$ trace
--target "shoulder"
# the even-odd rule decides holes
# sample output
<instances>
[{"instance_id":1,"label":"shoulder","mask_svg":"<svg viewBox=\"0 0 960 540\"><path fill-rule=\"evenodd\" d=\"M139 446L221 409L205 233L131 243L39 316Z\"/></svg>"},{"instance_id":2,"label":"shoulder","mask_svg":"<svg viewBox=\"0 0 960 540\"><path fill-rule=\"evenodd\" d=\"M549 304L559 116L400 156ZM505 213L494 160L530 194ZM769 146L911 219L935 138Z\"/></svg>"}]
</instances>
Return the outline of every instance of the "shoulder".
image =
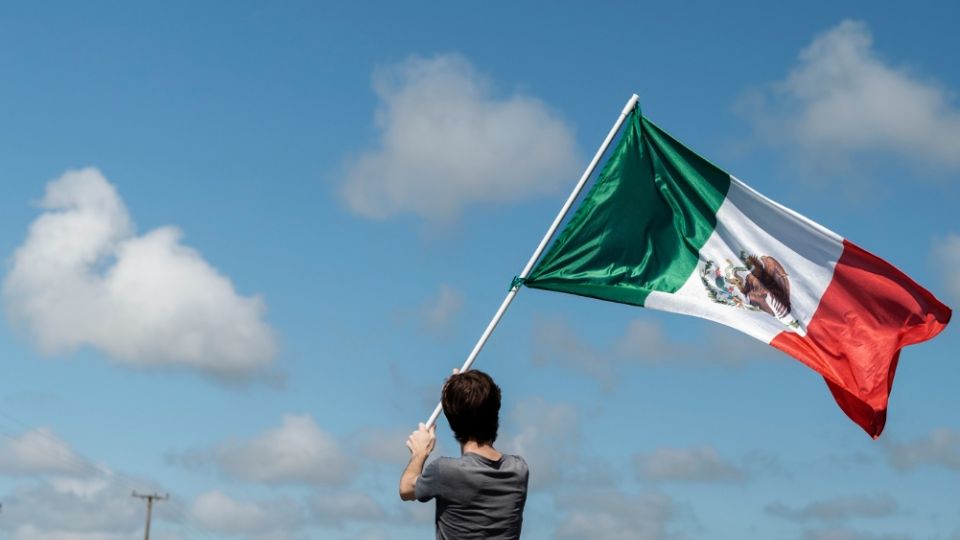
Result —
<instances>
[{"instance_id":1,"label":"shoulder","mask_svg":"<svg viewBox=\"0 0 960 540\"><path fill-rule=\"evenodd\" d=\"M503 454L505 460L509 460L527 467L527 462L522 456L513 454Z\"/></svg>"},{"instance_id":2,"label":"shoulder","mask_svg":"<svg viewBox=\"0 0 960 540\"><path fill-rule=\"evenodd\" d=\"M448 470L455 465L453 462L458 461L453 458L445 457L437 457L426 464L424 468L424 473L437 474Z\"/></svg>"},{"instance_id":3,"label":"shoulder","mask_svg":"<svg viewBox=\"0 0 960 540\"><path fill-rule=\"evenodd\" d=\"M519 471L524 472L528 472L529 468L527 462L522 456L509 454L504 454L503 458L505 463L506 463L517 469Z\"/></svg>"}]
</instances>

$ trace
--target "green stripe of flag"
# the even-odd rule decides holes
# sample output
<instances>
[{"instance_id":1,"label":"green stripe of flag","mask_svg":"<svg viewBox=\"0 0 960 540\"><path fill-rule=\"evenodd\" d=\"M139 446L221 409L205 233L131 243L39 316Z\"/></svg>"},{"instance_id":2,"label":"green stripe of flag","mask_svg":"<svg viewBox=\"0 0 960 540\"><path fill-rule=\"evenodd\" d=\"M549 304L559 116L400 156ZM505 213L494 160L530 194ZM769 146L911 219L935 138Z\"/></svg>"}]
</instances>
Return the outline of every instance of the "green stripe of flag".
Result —
<instances>
[{"instance_id":1,"label":"green stripe of flag","mask_svg":"<svg viewBox=\"0 0 960 540\"><path fill-rule=\"evenodd\" d=\"M635 109L625 124L619 142L590 190L559 236L525 280L527 286L642 306L651 291L672 293L680 288L697 266L699 251L715 229L717 211L725 199L730 182L729 175L688 149L645 118Z\"/></svg>"}]
</instances>

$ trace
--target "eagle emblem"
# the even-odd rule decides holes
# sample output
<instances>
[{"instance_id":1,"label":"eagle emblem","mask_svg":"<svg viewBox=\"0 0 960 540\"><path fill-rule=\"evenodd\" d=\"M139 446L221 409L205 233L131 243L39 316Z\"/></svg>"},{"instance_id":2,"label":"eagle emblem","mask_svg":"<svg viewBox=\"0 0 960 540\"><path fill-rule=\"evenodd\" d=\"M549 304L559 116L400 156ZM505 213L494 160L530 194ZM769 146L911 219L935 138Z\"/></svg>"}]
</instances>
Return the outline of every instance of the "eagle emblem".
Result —
<instances>
[{"instance_id":1,"label":"eagle emblem","mask_svg":"<svg viewBox=\"0 0 960 540\"><path fill-rule=\"evenodd\" d=\"M701 278L709 298L715 302L752 311L761 311L767 313L801 334L805 333L801 327L800 323L791 313L790 288L789 277L781 262L769 255L760 256L740 251L738 264L726 258L723 270L715 261L707 260L701 271Z\"/></svg>"}]
</instances>

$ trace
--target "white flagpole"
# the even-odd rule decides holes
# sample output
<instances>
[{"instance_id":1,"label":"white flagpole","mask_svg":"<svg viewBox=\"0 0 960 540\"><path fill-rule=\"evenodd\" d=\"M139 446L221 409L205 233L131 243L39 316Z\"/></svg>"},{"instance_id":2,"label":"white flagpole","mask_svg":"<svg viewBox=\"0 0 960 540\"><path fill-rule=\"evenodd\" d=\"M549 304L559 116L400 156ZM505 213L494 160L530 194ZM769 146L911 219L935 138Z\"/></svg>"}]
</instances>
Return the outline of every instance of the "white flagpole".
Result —
<instances>
[{"instance_id":1,"label":"white flagpole","mask_svg":"<svg viewBox=\"0 0 960 540\"><path fill-rule=\"evenodd\" d=\"M526 278L541 255L550 240L580 193L629 113L633 110L639 98L637 94L633 94L624 107L614 125L611 129L558 214L552 223L535 251L518 277L522 279ZM520 285L514 285L509 291L502 303L462 366L460 372L466 371L470 368L516 295L519 290ZM442 404L438 404L426 423L427 430L434 425L442 410Z\"/></svg>"}]
</instances>

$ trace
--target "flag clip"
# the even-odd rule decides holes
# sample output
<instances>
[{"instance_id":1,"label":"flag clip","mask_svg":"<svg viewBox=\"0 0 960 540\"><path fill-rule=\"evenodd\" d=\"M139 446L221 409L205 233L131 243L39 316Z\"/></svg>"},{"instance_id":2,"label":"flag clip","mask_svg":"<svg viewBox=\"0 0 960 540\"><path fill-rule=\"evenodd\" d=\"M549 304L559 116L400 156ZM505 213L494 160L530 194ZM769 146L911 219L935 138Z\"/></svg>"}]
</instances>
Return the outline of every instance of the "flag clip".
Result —
<instances>
[{"instance_id":1,"label":"flag clip","mask_svg":"<svg viewBox=\"0 0 960 540\"><path fill-rule=\"evenodd\" d=\"M513 290L518 289L524 284L525 280L526 279L519 277L521 276L514 276L509 290Z\"/></svg>"}]
</instances>

